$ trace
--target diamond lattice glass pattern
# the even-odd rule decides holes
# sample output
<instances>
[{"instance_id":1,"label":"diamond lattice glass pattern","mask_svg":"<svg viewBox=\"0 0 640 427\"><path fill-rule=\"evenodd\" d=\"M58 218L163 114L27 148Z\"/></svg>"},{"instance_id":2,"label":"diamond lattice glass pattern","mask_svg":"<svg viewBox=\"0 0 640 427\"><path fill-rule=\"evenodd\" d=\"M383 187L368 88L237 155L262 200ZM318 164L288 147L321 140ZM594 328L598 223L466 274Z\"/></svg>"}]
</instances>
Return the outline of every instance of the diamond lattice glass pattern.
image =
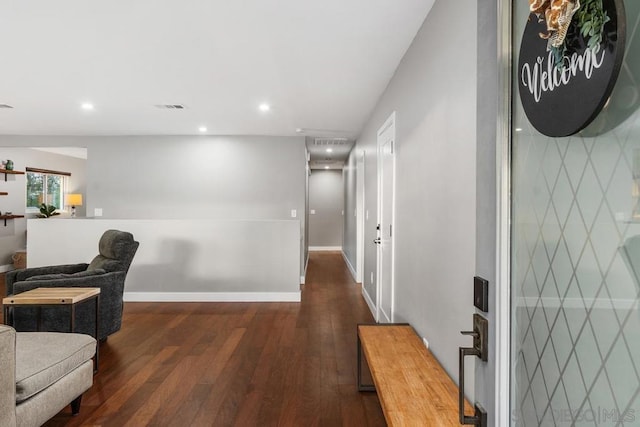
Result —
<instances>
[{"instance_id":1,"label":"diamond lattice glass pattern","mask_svg":"<svg viewBox=\"0 0 640 427\"><path fill-rule=\"evenodd\" d=\"M640 313L639 309L640 271L640 238L633 244L632 236L640 236L640 69L640 0L625 0L627 19L627 41L625 62L611 100L623 110L634 112L613 129L592 137L576 136L556 139L545 137L533 129L523 113L514 83L512 183L512 331L511 418L513 426L640 426ZM519 45L528 14L528 1L514 2L515 47Z\"/></svg>"}]
</instances>

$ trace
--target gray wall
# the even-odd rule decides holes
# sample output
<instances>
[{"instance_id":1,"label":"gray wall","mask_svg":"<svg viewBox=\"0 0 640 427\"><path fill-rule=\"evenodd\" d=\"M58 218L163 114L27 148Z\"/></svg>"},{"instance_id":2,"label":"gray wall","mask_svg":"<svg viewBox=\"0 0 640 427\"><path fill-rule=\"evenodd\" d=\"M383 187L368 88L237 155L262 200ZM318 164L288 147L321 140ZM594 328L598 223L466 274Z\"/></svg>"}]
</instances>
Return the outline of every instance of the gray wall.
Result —
<instances>
[{"instance_id":1,"label":"gray wall","mask_svg":"<svg viewBox=\"0 0 640 427\"><path fill-rule=\"evenodd\" d=\"M13 160L15 170L24 172L26 167L40 168L67 172L71 173L68 184L69 192L86 194L86 160L32 149L3 147L0 151L0 158ZM13 263L11 257L16 250L26 249L26 219L17 219L6 222L8 226L4 227L4 222L0 223L0 267ZM9 196L0 196L0 212L10 211L15 214L24 214L26 203L26 175L9 175L5 184L4 175L0 175L0 191L7 191ZM77 207L77 216L85 216L85 206ZM60 216L68 216L68 213L64 213ZM34 213L26 217L35 217Z\"/></svg>"},{"instance_id":2,"label":"gray wall","mask_svg":"<svg viewBox=\"0 0 640 427\"><path fill-rule=\"evenodd\" d=\"M477 13L475 2L456 0L438 0L433 7L372 114L351 155L350 164L359 150L366 149L366 207L370 218L366 221L364 287L369 296L375 298L375 287L369 278L376 268L376 248L371 242L376 238L376 132L390 114L396 110L397 149L396 153L395 282L395 321L406 321L412 324L420 335L428 339L431 350L452 377L458 379L458 346L470 345L470 338L460 336L460 331L470 329L474 310L472 302L472 288L475 271L476 227L476 90ZM467 394L472 395L473 377L469 372ZM355 265L355 258L349 261Z\"/></svg>"},{"instance_id":3,"label":"gray wall","mask_svg":"<svg viewBox=\"0 0 640 427\"><path fill-rule=\"evenodd\" d=\"M88 205L90 215L94 208L102 208L105 218L183 218L289 219L291 210L296 209L300 220L304 211L305 171L304 138L246 137L123 137L119 138L107 138L89 146L88 166L91 171L88 182L90 197Z\"/></svg>"},{"instance_id":4,"label":"gray wall","mask_svg":"<svg viewBox=\"0 0 640 427\"><path fill-rule=\"evenodd\" d=\"M304 265L302 273L301 282L303 284L305 283L306 269L308 261L309 251L309 226L308 228L309 220L309 181L311 169L307 161L305 168L305 209L304 211L305 215L305 219L303 225L303 261L302 261ZM309 154L307 150L305 150L305 155L308 160Z\"/></svg>"},{"instance_id":5,"label":"gray wall","mask_svg":"<svg viewBox=\"0 0 640 427\"><path fill-rule=\"evenodd\" d=\"M309 209L316 212L309 215L309 245L311 248L316 247L342 247L343 219L342 215L344 194L342 170L312 170L309 180Z\"/></svg>"},{"instance_id":6,"label":"gray wall","mask_svg":"<svg viewBox=\"0 0 640 427\"><path fill-rule=\"evenodd\" d=\"M0 136L0 146L81 146L88 147L86 208L89 216L93 216L94 208L103 208L104 218L175 219L205 218L220 219L290 219L290 211L296 208L303 230L305 201L305 146L303 137L264 137L256 136L234 137L210 136L80 137ZM301 252L305 245L301 241Z\"/></svg>"}]
</instances>

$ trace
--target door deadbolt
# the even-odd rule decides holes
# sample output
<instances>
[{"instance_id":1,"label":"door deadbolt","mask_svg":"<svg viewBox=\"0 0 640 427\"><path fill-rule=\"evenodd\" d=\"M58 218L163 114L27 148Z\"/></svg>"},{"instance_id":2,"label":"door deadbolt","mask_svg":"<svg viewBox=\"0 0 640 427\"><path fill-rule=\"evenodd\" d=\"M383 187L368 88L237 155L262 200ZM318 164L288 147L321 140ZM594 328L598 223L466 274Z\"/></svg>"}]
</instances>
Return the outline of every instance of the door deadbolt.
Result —
<instances>
[{"instance_id":1,"label":"door deadbolt","mask_svg":"<svg viewBox=\"0 0 640 427\"><path fill-rule=\"evenodd\" d=\"M477 357L484 361L488 361L488 320L479 314L475 313L473 317L473 331L461 331L461 334L465 335L469 335L473 337L473 347L477 352Z\"/></svg>"}]
</instances>

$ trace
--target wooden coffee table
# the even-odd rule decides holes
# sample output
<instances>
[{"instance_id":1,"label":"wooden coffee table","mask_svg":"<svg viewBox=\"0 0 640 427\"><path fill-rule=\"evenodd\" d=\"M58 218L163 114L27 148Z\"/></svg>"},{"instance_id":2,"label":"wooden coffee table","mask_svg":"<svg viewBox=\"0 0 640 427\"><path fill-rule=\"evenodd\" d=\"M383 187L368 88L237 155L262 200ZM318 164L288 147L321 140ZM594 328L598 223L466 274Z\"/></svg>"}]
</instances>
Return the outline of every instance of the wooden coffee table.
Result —
<instances>
[{"instance_id":1,"label":"wooden coffee table","mask_svg":"<svg viewBox=\"0 0 640 427\"><path fill-rule=\"evenodd\" d=\"M37 330L41 331L41 308L46 307L66 305L70 307L70 332L75 332L75 310L76 304L93 299L95 302L95 325L96 351L94 360L95 364L94 368L97 373L98 368L99 354L98 336L99 324L99 302L100 288L59 287L57 288L38 288L14 295L3 298L2 303L4 307L4 318L5 324L10 325L9 311L11 307L25 306L38 307L37 322Z\"/></svg>"}]
</instances>

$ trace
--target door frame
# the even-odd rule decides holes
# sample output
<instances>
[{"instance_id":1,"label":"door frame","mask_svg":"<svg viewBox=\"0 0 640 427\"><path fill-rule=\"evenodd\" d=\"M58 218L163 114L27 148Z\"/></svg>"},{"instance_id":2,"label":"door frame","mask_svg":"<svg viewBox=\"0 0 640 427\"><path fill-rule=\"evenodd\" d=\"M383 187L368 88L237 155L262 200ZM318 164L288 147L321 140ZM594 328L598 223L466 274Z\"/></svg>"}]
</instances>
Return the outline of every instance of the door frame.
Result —
<instances>
[{"instance_id":1,"label":"door frame","mask_svg":"<svg viewBox=\"0 0 640 427\"><path fill-rule=\"evenodd\" d=\"M356 282L363 283L364 279L364 260L365 238L365 193L365 159L366 153L364 149L361 152L356 154L356 233L357 237L356 242Z\"/></svg>"},{"instance_id":2,"label":"door frame","mask_svg":"<svg viewBox=\"0 0 640 427\"><path fill-rule=\"evenodd\" d=\"M496 139L497 189L498 194L497 201L496 269L497 275L496 298L496 320L495 331L496 335L495 386L495 426L508 427L510 423L511 402L510 383L511 361L510 355L511 341L511 224L511 139L512 107L511 103L513 95L512 86L512 24L513 12L511 0L498 0L497 9L497 67L498 71L497 80L498 95Z\"/></svg>"},{"instance_id":3,"label":"door frame","mask_svg":"<svg viewBox=\"0 0 640 427\"><path fill-rule=\"evenodd\" d=\"M382 214L382 176L381 172L383 163L381 152L381 136L391 127L391 139L393 148L396 143L396 112L393 111L378 130L376 135L377 159L377 224L380 225L380 221ZM391 301L389 302L390 310L387 320L390 322L394 321L395 250L395 237L396 233L392 232L389 244L391 248L390 273L390 287ZM376 323L381 321L383 311L381 301L382 292L381 279L381 271L382 269L380 245L376 249ZM392 153L393 172L392 170L391 181L392 191L391 200L386 201L391 203L391 217L389 224L393 230L395 227L395 182L396 178L395 155L395 148ZM382 237L379 229L377 233L377 238Z\"/></svg>"}]
</instances>

